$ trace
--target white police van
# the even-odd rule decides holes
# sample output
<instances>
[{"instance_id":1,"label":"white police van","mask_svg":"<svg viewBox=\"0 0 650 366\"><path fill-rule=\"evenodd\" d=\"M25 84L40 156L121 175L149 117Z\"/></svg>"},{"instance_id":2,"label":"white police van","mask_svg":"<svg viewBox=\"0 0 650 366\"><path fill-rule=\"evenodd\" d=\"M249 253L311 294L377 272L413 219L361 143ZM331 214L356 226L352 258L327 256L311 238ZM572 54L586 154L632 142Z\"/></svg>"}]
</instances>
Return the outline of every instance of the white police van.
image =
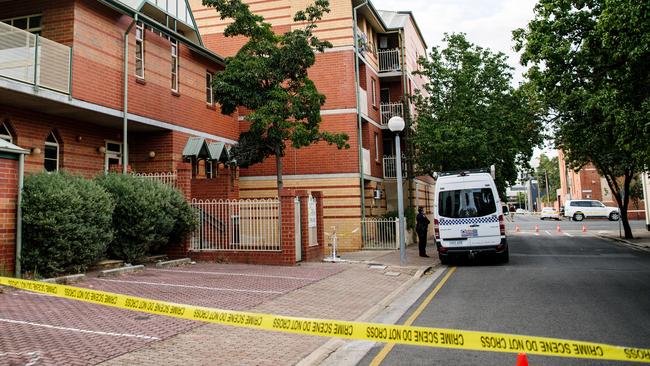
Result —
<instances>
[{"instance_id":1,"label":"white police van","mask_svg":"<svg viewBox=\"0 0 650 366\"><path fill-rule=\"evenodd\" d=\"M434 211L434 229L439 257L443 264L447 264L450 258L456 256L468 256L473 259L476 255L488 254L496 255L501 262L507 263L509 259L509 254L506 237L504 217L501 211L502 207L494 181L493 176L485 170L441 173L436 181Z\"/></svg>"}]
</instances>

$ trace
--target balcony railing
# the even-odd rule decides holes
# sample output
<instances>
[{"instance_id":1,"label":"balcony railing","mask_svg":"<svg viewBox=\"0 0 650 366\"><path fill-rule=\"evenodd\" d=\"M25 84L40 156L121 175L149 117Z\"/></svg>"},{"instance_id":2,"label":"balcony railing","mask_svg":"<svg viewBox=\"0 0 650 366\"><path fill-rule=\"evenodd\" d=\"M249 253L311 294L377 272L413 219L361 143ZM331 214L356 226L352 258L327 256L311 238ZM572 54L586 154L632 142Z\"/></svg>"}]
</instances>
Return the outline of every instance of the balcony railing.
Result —
<instances>
[{"instance_id":1,"label":"balcony railing","mask_svg":"<svg viewBox=\"0 0 650 366\"><path fill-rule=\"evenodd\" d=\"M388 50L379 50L377 53L379 58L379 62L380 72L386 72L401 71L401 58L399 49L390 49Z\"/></svg>"},{"instance_id":2,"label":"balcony railing","mask_svg":"<svg viewBox=\"0 0 650 366\"><path fill-rule=\"evenodd\" d=\"M384 156L383 161L383 174L385 179L397 179L397 164L395 156ZM402 166L402 178L406 173L406 157L403 155L401 160Z\"/></svg>"},{"instance_id":3,"label":"balcony railing","mask_svg":"<svg viewBox=\"0 0 650 366\"><path fill-rule=\"evenodd\" d=\"M71 48L45 38L0 22L0 77L10 78L33 85L69 94L70 90L71 64Z\"/></svg>"},{"instance_id":4,"label":"balcony railing","mask_svg":"<svg viewBox=\"0 0 650 366\"><path fill-rule=\"evenodd\" d=\"M399 102L395 103L380 103L381 118L381 122L382 126L387 126L388 122L391 118L395 116L404 117L403 110L403 104Z\"/></svg>"}]
</instances>

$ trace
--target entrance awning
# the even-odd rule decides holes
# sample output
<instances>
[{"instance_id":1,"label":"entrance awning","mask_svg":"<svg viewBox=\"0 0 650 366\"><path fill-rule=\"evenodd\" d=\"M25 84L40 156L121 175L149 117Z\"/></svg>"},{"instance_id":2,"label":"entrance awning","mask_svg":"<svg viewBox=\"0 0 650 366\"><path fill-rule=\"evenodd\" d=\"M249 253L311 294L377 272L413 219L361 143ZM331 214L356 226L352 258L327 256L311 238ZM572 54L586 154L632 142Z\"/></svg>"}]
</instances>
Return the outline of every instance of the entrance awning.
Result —
<instances>
[{"instance_id":1,"label":"entrance awning","mask_svg":"<svg viewBox=\"0 0 650 366\"><path fill-rule=\"evenodd\" d=\"M187 159L199 159L223 162L227 162L229 158L228 150L224 142L206 142L204 138L200 137L190 137L188 140L183 150L183 157Z\"/></svg>"}]
</instances>

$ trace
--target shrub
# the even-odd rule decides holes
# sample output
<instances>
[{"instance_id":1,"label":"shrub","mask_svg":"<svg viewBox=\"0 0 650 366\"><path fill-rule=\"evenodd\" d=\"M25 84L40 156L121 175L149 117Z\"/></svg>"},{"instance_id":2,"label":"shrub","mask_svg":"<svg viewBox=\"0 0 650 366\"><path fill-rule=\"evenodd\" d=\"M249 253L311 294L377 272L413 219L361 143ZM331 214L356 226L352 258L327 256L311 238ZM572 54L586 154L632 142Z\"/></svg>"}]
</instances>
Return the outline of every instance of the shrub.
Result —
<instances>
[{"instance_id":1,"label":"shrub","mask_svg":"<svg viewBox=\"0 0 650 366\"><path fill-rule=\"evenodd\" d=\"M109 246L108 251L110 256L130 262L140 259L148 254L156 252L163 246L168 244L171 238L180 240L190 231L194 229L194 219L191 209L180 192L164 184L154 180L118 174L109 174L96 178L97 182L112 196L116 204L113 216L114 239Z\"/></svg>"},{"instance_id":2,"label":"shrub","mask_svg":"<svg viewBox=\"0 0 650 366\"><path fill-rule=\"evenodd\" d=\"M68 273L82 272L91 264L104 256L108 244L113 239L113 231L111 226L114 204L111 198L104 189L94 182L65 173L47 173L43 172L26 177L23 195L23 246L21 263L25 271L48 277Z\"/></svg>"},{"instance_id":3,"label":"shrub","mask_svg":"<svg viewBox=\"0 0 650 366\"><path fill-rule=\"evenodd\" d=\"M416 212L414 208L412 207L406 207L404 210L404 215L406 223L406 229L408 230L412 230L415 228L416 220ZM384 216L386 218L397 218L398 216L398 212L396 211L389 211L391 212L387 212Z\"/></svg>"}]
</instances>

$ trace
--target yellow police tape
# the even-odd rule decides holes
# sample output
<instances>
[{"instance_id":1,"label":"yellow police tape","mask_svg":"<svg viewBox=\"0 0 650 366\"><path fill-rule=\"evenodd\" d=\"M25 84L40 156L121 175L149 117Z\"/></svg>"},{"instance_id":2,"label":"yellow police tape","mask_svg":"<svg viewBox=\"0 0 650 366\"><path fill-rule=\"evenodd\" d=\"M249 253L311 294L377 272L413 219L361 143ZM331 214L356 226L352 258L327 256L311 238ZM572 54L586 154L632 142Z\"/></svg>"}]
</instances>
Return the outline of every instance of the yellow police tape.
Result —
<instances>
[{"instance_id":1,"label":"yellow police tape","mask_svg":"<svg viewBox=\"0 0 650 366\"><path fill-rule=\"evenodd\" d=\"M112 307L211 323L265 330L322 336L454 349L515 353L524 352L528 354L588 359L626 361L650 363L650 349L623 347L605 344L550 338L475 331L392 325L294 317L225 310L179 304L69 286L26 280L0 277L0 284L39 293Z\"/></svg>"}]
</instances>

